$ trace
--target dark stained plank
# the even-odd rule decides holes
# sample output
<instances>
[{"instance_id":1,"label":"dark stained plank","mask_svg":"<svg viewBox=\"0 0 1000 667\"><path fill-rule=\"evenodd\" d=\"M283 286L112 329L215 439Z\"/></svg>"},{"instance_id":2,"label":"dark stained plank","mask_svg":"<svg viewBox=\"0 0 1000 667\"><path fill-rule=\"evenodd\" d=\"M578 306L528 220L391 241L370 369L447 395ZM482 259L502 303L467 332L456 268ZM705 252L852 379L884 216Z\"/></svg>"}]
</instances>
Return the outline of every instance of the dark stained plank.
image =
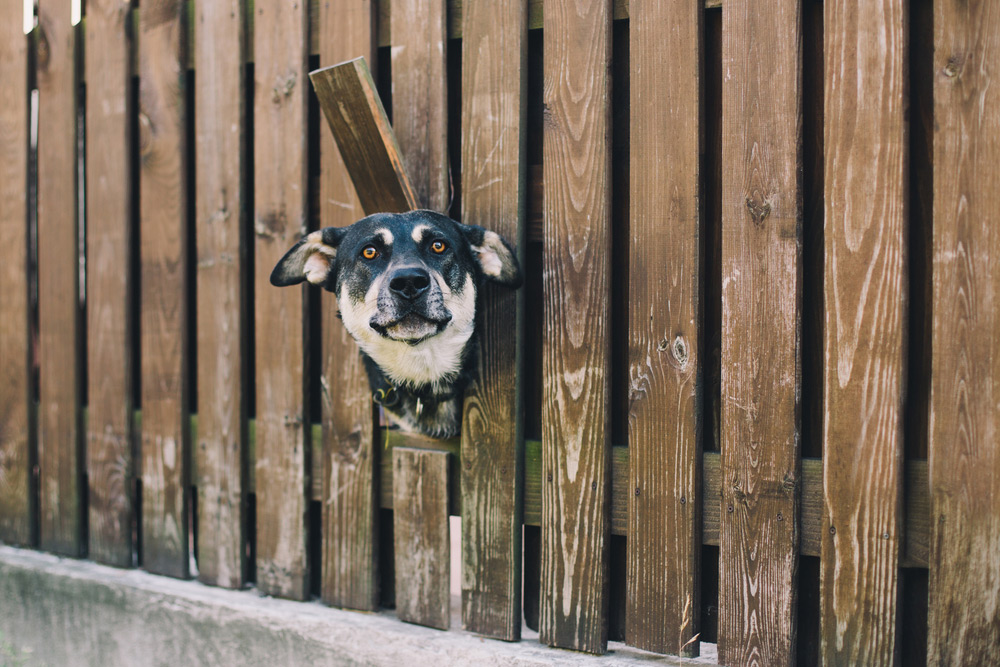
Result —
<instances>
[{"instance_id":1,"label":"dark stained plank","mask_svg":"<svg viewBox=\"0 0 1000 667\"><path fill-rule=\"evenodd\" d=\"M82 360L78 259L77 210L77 81L75 60L76 30L70 25L71 9L69 0L48 0L39 3L38 72L39 109L38 128L38 286L39 320L39 431L40 537L42 549L73 557L82 554L84 530L83 468L80 411Z\"/></svg>"},{"instance_id":2,"label":"dark stained plank","mask_svg":"<svg viewBox=\"0 0 1000 667\"><path fill-rule=\"evenodd\" d=\"M143 567L151 572L187 578L189 570L188 526L188 489L190 476L188 450L188 387L186 330L189 305L186 301L186 243L185 130L184 65L186 24L181 0L157 0L143 4L140 14L139 59L140 223L140 319L142 428L141 433L142 515Z\"/></svg>"},{"instance_id":3,"label":"dark stained plank","mask_svg":"<svg viewBox=\"0 0 1000 667\"><path fill-rule=\"evenodd\" d=\"M339 320L336 299L325 291L322 295L322 461L313 469L321 476L323 516L322 520L323 550L321 571L323 600L332 605L372 611L378 607L378 532L376 524L378 513L376 473L380 453L375 442L374 416L370 389L357 345ZM320 65L327 65L362 56L374 62L374 3L369 0L347 3L323 3L311 34L320 35ZM321 130L319 200L319 228L351 224L365 215L349 173L331 134L325 128Z\"/></svg>"},{"instance_id":4,"label":"dark stained plank","mask_svg":"<svg viewBox=\"0 0 1000 667\"><path fill-rule=\"evenodd\" d=\"M303 290L276 288L267 279L276 262L306 231L307 202L306 127L307 98L306 93L307 6L285 0L256 0L254 116L254 181L256 381L256 453L257 585L266 594L296 599L308 597L307 545L307 462L309 441L306 423L303 334Z\"/></svg>"},{"instance_id":5,"label":"dark stained plank","mask_svg":"<svg viewBox=\"0 0 1000 667\"><path fill-rule=\"evenodd\" d=\"M796 0L781 0L763 8L749 1L728 1L722 17L723 124L722 129L722 344L721 355L722 439L722 521L720 535L720 586L719 662L728 665L761 664L777 666L795 664L799 473L799 359L801 211L799 172L801 147L800 78L801 8Z\"/></svg>"},{"instance_id":6,"label":"dark stained plank","mask_svg":"<svg viewBox=\"0 0 1000 667\"><path fill-rule=\"evenodd\" d=\"M28 545L32 539L33 509L31 498L29 443L29 388L28 219L28 40L23 31L23 3L12 0L0 3L0 84L5 92L5 102L0 108L0 357L3 361L0 365L0 541L13 545Z\"/></svg>"},{"instance_id":7,"label":"dark stained plank","mask_svg":"<svg viewBox=\"0 0 1000 667\"><path fill-rule=\"evenodd\" d=\"M245 582L247 526L246 505L246 389L250 380L246 365L249 318L244 287L247 217L246 185L243 181L246 155L246 131L244 52L246 45L244 4L239 0L217 0L196 3L194 38L195 82L196 198L198 365L198 426L195 461L198 496L198 577L204 583L238 589Z\"/></svg>"},{"instance_id":8,"label":"dark stained plank","mask_svg":"<svg viewBox=\"0 0 1000 667\"><path fill-rule=\"evenodd\" d=\"M514 642L521 637L521 513L523 426L521 373L523 354L518 313L523 310L523 289L516 292L489 284L479 297L477 326L479 346L477 379L466 389L463 416L461 468L462 518L462 617L465 630ZM526 0L470 2L464 16L462 100L462 221L492 229L520 247L519 257L524 258L525 153L526 13Z\"/></svg>"},{"instance_id":9,"label":"dark stained plank","mask_svg":"<svg viewBox=\"0 0 1000 667\"><path fill-rule=\"evenodd\" d=\"M417 207L417 201L404 169L401 153L377 92L366 62L359 58L348 62L314 71L309 74L321 108L338 146L341 158L354 184L362 208L366 213L383 212L403 212Z\"/></svg>"},{"instance_id":10,"label":"dark stained plank","mask_svg":"<svg viewBox=\"0 0 1000 667\"><path fill-rule=\"evenodd\" d=\"M1000 147L1000 8L994 1L936 0L934 20L934 145L933 336L929 454L932 518L929 588L929 665L1000 664L1000 434L1000 315L995 296L1000 289Z\"/></svg>"},{"instance_id":11,"label":"dark stained plank","mask_svg":"<svg viewBox=\"0 0 1000 667\"><path fill-rule=\"evenodd\" d=\"M544 315L542 446L542 538L540 642L593 653L604 653L607 641L610 463L610 410L608 397L610 377L610 169L609 114L610 5L579 0L551 0L545 3L544 60L545 129L544 134L544 220L546 251L543 273Z\"/></svg>"},{"instance_id":12,"label":"dark stained plank","mask_svg":"<svg viewBox=\"0 0 1000 667\"><path fill-rule=\"evenodd\" d=\"M418 207L446 213L449 207L451 196L448 159L447 68L446 0L394 0L390 19L393 37L391 53L393 107L399 111L394 114L393 127L402 151L403 163L412 183Z\"/></svg>"},{"instance_id":13,"label":"dark stained plank","mask_svg":"<svg viewBox=\"0 0 1000 667\"><path fill-rule=\"evenodd\" d=\"M629 524L627 550L627 644L655 652L697 656L699 652L699 562L701 556L699 466L701 459L699 393L701 370L699 307L700 283L699 138L701 7L696 3L666 3L655 0L632 0L630 7L630 146L630 208L628 365L629 487Z\"/></svg>"},{"instance_id":14,"label":"dark stained plank","mask_svg":"<svg viewBox=\"0 0 1000 667\"><path fill-rule=\"evenodd\" d=\"M450 617L450 551L448 509L448 453L440 451L395 447L392 453L394 480L393 484L394 510L393 515L394 535L396 611L400 620L448 630Z\"/></svg>"},{"instance_id":15,"label":"dark stained plank","mask_svg":"<svg viewBox=\"0 0 1000 667\"><path fill-rule=\"evenodd\" d=\"M828 0L824 5L825 86L824 139L825 262L823 484L825 500L821 571L821 660L826 664L892 665L898 659L897 614L899 554L902 534L902 482L904 363L907 169L905 110L906 3L901 0L862 3L852 0Z\"/></svg>"}]
</instances>

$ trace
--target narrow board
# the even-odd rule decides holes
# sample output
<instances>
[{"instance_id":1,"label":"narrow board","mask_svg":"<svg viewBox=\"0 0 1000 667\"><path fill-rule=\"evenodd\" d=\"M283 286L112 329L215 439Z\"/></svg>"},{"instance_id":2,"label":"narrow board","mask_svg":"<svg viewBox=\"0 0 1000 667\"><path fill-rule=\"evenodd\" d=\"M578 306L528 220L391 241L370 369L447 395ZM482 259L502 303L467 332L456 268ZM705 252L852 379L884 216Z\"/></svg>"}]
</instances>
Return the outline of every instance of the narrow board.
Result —
<instances>
[{"instance_id":1,"label":"narrow board","mask_svg":"<svg viewBox=\"0 0 1000 667\"><path fill-rule=\"evenodd\" d=\"M86 144L92 148L86 152L87 260L87 368L100 370L88 374L87 465L89 489L89 558L121 567L132 566L135 468L133 458L132 413L133 316L132 311L132 221L131 73L131 14L121 0L90 0L87 4L87 21L85 33L86 99Z\"/></svg>"},{"instance_id":2,"label":"narrow board","mask_svg":"<svg viewBox=\"0 0 1000 667\"><path fill-rule=\"evenodd\" d=\"M799 473L799 328L801 309L801 198L799 168L801 161L801 8L796 0L780 0L763 8L747 0L728 1L722 17L722 334L721 362L722 504L719 594L718 660L725 665L763 664L776 666L795 664Z\"/></svg>"},{"instance_id":3,"label":"narrow board","mask_svg":"<svg viewBox=\"0 0 1000 667\"><path fill-rule=\"evenodd\" d=\"M544 231L546 249L543 273L544 317L542 440L542 525L540 642L593 653L604 653L607 641L610 468L609 420L610 342L610 85L608 78L611 17L609 3L580 0L555 0L545 3L544 60Z\"/></svg>"},{"instance_id":4,"label":"narrow board","mask_svg":"<svg viewBox=\"0 0 1000 667\"><path fill-rule=\"evenodd\" d=\"M629 325L628 329L629 453L627 573L626 643L655 652L697 656L700 609L698 588L701 553L700 480L700 282L699 137L701 9L698 3L664 3L653 0L633 0L630 7L630 127L631 137L630 170Z\"/></svg>"},{"instance_id":5,"label":"narrow board","mask_svg":"<svg viewBox=\"0 0 1000 667\"><path fill-rule=\"evenodd\" d=\"M391 49L392 87L393 108L399 111L393 115L393 127L401 149L406 173L410 176L418 207L446 213L451 199L448 158L447 67L446 0L394 0L390 19L393 39Z\"/></svg>"},{"instance_id":6,"label":"narrow board","mask_svg":"<svg viewBox=\"0 0 1000 667\"><path fill-rule=\"evenodd\" d=\"M0 542L26 547L32 540L33 510L29 446L29 365L28 264L28 134L29 130L28 99L28 40L23 31L23 4L12 0L0 3L0 84L5 92L6 102L0 108L0 360L0 456Z\"/></svg>"},{"instance_id":7,"label":"narrow board","mask_svg":"<svg viewBox=\"0 0 1000 667\"><path fill-rule=\"evenodd\" d=\"M256 24L269 28L255 30L254 145L255 320L256 392L256 455L257 583L262 593L301 600L308 596L308 574L306 557L308 432L306 426L303 288L278 289L269 283L270 272L284 253L306 233L307 202L306 93L307 6L282 0L257 0L254 7Z\"/></svg>"},{"instance_id":8,"label":"narrow board","mask_svg":"<svg viewBox=\"0 0 1000 667\"><path fill-rule=\"evenodd\" d=\"M140 13L139 61L140 223L140 321L142 426L141 431L142 524L143 567L151 572L178 577L189 576L188 513L188 387L186 330L189 304L186 299L187 190L185 182L185 21L183 0L158 0L144 5Z\"/></svg>"},{"instance_id":9,"label":"narrow board","mask_svg":"<svg viewBox=\"0 0 1000 667\"><path fill-rule=\"evenodd\" d=\"M1000 318L996 296L1000 289L1000 158L1000 11L998 3L937 0L934 4L934 126L933 359L929 448L933 538L930 543L928 661L931 665L1000 664L1000 439Z\"/></svg>"},{"instance_id":10,"label":"narrow board","mask_svg":"<svg viewBox=\"0 0 1000 667\"><path fill-rule=\"evenodd\" d=\"M247 526L246 506L246 437L248 318L244 279L247 236L246 132L244 51L246 47L244 3L239 0L216 0L197 3L193 46L195 66L196 216L196 258L198 346L198 426L195 461L198 496L198 577L204 583L238 589L245 582Z\"/></svg>"},{"instance_id":11,"label":"narrow board","mask_svg":"<svg viewBox=\"0 0 1000 667\"><path fill-rule=\"evenodd\" d=\"M335 296L324 292L321 299L322 349L322 462L314 470L320 475L323 491L321 590L324 601L335 606L374 611L378 605L377 485L375 476L381 451L375 446L374 411L367 377L357 345L341 323ZM320 35L320 65L327 65L362 56L374 62L375 55L374 30L375 9L371 0L348 3L323 3L312 32ZM331 133L321 127L319 202L320 227L341 227L351 224L365 215L351 178ZM391 198L372 210L394 206ZM377 131L369 139L379 137Z\"/></svg>"},{"instance_id":12,"label":"narrow board","mask_svg":"<svg viewBox=\"0 0 1000 667\"><path fill-rule=\"evenodd\" d=\"M821 658L825 664L893 665L898 660L897 615L899 555L902 538L902 460L907 230L907 144L904 111L906 104L906 3L900 0L861 4L855 0L828 0L824 5L825 54L824 169L825 234L824 427L823 431L824 505L821 575Z\"/></svg>"},{"instance_id":13,"label":"narrow board","mask_svg":"<svg viewBox=\"0 0 1000 667\"><path fill-rule=\"evenodd\" d=\"M82 362L77 212L77 113L76 30L71 24L70 0L47 0L39 3L39 47L37 77L39 104L38 131L38 224L39 392L38 425L40 516L40 541L43 549L70 556L80 555L84 548L84 488L80 410Z\"/></svg>"},{"instance_id":14,"label":"narrow board","mask_svg":"<svg viewBox=\"0 0 1000 667\"><path fill-rule=\"evenodd\" d=\"M521 336L524 293L488 284L478 298L477 327L479 346L476 380L466 389L463 413L461 464L462 522L462 625L470 632L511 641L521 639L521 515L523 443L522 387L523 347ZM526 64L526 0L474 1L465 6L462 52L462 192L462 221L496 231L519 249L519 258L524 259Z\"/></svg>"},{"instance_id":15,"label":"narrow board","mask_svg":"<svg viewBox=\"0 0 1000 667\"><path fill-rule=\"evenodd\" d=\"M396 612L400 620L441 629L448 629L450 616L450 548L448 512L448 452L395 447L392 451L394 485L394 508L393 517L394 533Z\"/></svg>"}]
</instances>

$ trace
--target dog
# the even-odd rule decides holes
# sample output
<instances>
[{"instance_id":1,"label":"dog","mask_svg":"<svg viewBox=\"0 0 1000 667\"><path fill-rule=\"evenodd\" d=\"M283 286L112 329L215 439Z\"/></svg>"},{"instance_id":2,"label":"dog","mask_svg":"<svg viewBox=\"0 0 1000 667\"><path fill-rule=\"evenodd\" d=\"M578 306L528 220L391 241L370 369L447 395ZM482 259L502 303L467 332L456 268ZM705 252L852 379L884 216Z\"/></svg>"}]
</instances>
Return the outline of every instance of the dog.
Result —
<instances>
[{"instance_id":1,"label":"dog","mask_svg":"<svg viewBox=\"0 0 1000 667\"><path fill-rule=\"evenodd\" d=\"M461 422L462 396L476 368L475 350L476 297L486 280L515 289L523 283L519 263L509 243L496 233L478 226L462 224L434 211L418 210L404 213L377 213L342 228L331 227L310 233L294 245L275 266L270 277L270 284L281 287L310 282L336 295L340 319L361 350L374 400L393 416L402 429L438 438L458 436Z\"/></svg>"}]
</instances>

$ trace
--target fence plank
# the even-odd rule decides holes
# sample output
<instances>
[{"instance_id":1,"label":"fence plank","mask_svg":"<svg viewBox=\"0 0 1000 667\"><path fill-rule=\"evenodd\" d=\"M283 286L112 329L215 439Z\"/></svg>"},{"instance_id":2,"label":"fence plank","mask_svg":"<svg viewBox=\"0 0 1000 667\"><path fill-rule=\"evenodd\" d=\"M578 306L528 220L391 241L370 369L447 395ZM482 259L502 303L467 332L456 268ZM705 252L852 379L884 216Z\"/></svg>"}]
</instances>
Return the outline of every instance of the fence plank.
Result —
<instances>
[{"instance_id":1,"label":"fence plank","mask_svg":"<svg viewBox=\"0 0 1000 667\"><path fill-rule=\"evenodd\" d=\"M523 310L523 294L488 284L479 298L479 348L477 378L466 390L463 414L462 451L462 617L465 630L514 642L521 637L521 516L523 428L521 374L523 354L519 313ZM527 0L467 2L464 20L462 102L463 221L492 229L523 249L525 186L525 159L526 14Z\"/></svg>"},{"instance_id":2,"label":"fence plank","mask_svg":"<svg viewBox=\"0 0 1000 667\"><path fill-rule=\"evenodd\" d=\"M141 357L142 447L142 527L143 565L149 572L187 578L189 567L188 534L188 408L186 268L187 217L184 146L185 142L185 38L184 3L180 0L159 0L143 5L140 14L139 62L140 184Z\"/></svg>"},{"instance_id":3,"label":"fence plank","mask_svg":"<svg viewBox=\"0 0 1000 667\"><path fill-rule=\"evenodd\" d=\"M402 151L404 165L413 185L418 207L446 213L450 203L450 190L447 135L448 131L446 61L447 40L446 29L446 0L394 0L390 17L393 39L391 53L393 107L400 112L393 115L393 127Z\"/></svg>"},{"instance_id":4,"label":"fence plank","mask_svg":"<svg viewBox=\"0 0 1000 667\"><path fill-rule=\"evenodd\" d=\"M629 489L629 539L627 545L627 643L661 653L698 655L699 598L697 586L701 553L700 516L700 434L699 263L700 241L699 180L700 6L695 2L675 3L633 0L630 9L630 73L631 145L640 148L630 152L629 343Z\"/></svg>"},{"instance_id":5,"label":"fence plank","mask_svg":"<svg viewBox=\"0 0 1000 667\"><path fill-rule=\"evenodd\" d=\"M545 342L543 354L544 397L542 422L543 464L540 640L546 644L603 654L607 640L610 465L609 419L610 291L610 177L609 112L610 6L581 0L554 0L545 3L545 49L544 216L546 255L543 273Z\"/></svg>"},{"instance_id":6,"label":"fence plank","mask_svg":"<svg viewBox=\"0 0 1000 667\"><path fill-rule=\"evenodd\" d=\"M994 2L935 1L934 32L934 173L933 358L930 459L933 538L931 542L928 663L935 665L1000 664L1000 446L1000 416L995 408L1000 397L1000 321L995 296L1000 290L1000 171L1000 66L1000 7Z\"/></svg>"},{"instance_id":7,"label":"fence plank","mask_svg":"<svg viewBox=\"0 0 1000 667\"><path fill-rule=\"evenodd\" d=\"M448 630L450 615L450 550L448 508L448 452L395 447L392 451L394 478L394 542L397 615L401 620Z\"/></svg>"},{"instance_id":8,"label":"fence plank","mask_svg":"<svg viewBox=\"0 0 1000 667\"><path fill-rule=\"evenodd\" d=\"M248 317L244 288L247 206L245 177L246 137L244 51L246 46L244 4L239 0L197 2L193 49L197 76L195 81L196 197L198 363L198 439L196 450L199 580L235 589L243 585L246 569L246 440L247 333Z\"/></svg>"},{"instance_id":9,"label":"fence plank","mask_svg":"<svg viewBox=\"0 0 1000 667\"><path fill-rule=\"evenodd\" d=\"M375 476L379 455L374 438L374 416L367 376L356 344L339 320L337 304L333 295L323 293L322 298L322 396L323 450L322 465L315 470L322 473L323 525L322 598L331 605L374 611L378 605L377 556L378 550L376 483ZM370 0L348 3L323 3L318 16L318 24L312 32L320 35L320 65L331 64L362 56L374 62L376 51L374 40L375 8ZM320 227L349 225L365 215L349 173L330 133L321 130Z\"/></svg>"},{"instance_id":10,"label":"fence plank","mask_svg":"<svg viewBox=\"0 0 1000 667\"><path fill-rule=\"evenodd\" d=\"M0 107L0 357L3 361L0 365L0 541L14 545L28 545L32 539L33 510L29 450L29 367L28 267L28 94L28 40L23 31L23 3L13 0L0 3L0 81L7 101Z\"/></svg>"},{"instance_id":11,"label":"fence plank","mask_svg":"<svg viewBox=\"0 0 1000 667\"><path fill-rule=\"evenodd\" d=\"M80 555L84 532L80 410L81 365L77 214L77 121L76 30L70 23L71 13L69 0L47 0L39 3L39 46L38 69L39 110L38 131L38 218L39 396L40 537L42 548L65 555Z\"/></svg>"},{"instance_id":12,"label":"fence plank","mask_svg":"<svg viewBox=\"0 0 1000 667\"><path fill-rule=\"evenodd\" d=\"M825 196L825 373L823 454L825 503L821 572L821 657L825 664L892 665L897 658L896 610L902 519L902 406L904 371L906 228L906 143L904 113L906 34L905 2L898 0L864 4L853 0L830 0L825 3Z\"/></svg>"},{"instance_id":13,"label":"fence plank","mask_svg":"<svg viewBox=\"0 0 1000 667\"><path fill-rule=\"evenodd\" d=\"M279 259L306 231L307 202L306 129L306 94L307 6L282 0L257 0L254 6L258 28L254 33L255 67L254 115L255 218L256 430L257 577L259 589L268 594L303 600L308 595L306 550L308 430L304 422L306 417L303 334L303 290L278 290L269 284L268 276Z\"/></svg>"},{"instance_id":14,"label":"fence plank","mask_svg":"<svg viewBox=\"0 0 1000 667\"><path fill-rule=\"evenodd\" d=\"M801 203L799 172L801 146L800 79L801 23L800 4L793 0L771 3L765 11L747 0L728 2L723 13L722 240L723 309L721 362L723 515L721 524L719 661L728 665L752 664L785 665L794 663L798 536L799 456L798 428L800 287Z\"/></svg>"}]
</instances>

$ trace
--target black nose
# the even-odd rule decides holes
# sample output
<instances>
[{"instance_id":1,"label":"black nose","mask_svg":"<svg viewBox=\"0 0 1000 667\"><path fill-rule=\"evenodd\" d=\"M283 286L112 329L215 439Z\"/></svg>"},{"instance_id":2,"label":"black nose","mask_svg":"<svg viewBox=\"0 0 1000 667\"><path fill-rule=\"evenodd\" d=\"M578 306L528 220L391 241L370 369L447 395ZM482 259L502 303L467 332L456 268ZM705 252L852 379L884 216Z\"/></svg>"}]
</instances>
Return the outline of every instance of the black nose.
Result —
<instances>
[{"instance_id":1,"label":"black nose","mask_svg":"<svg viewBox=\"0 0 1000 667\"><path fill-rule=\"evenodd\" d=\"M390 290L397 295L409 300L414 300L427 291L430 285L430 277L427 271L421 268L404 268L396 271L391 275L389 286Z\"/></svg>"}]
</instances>

